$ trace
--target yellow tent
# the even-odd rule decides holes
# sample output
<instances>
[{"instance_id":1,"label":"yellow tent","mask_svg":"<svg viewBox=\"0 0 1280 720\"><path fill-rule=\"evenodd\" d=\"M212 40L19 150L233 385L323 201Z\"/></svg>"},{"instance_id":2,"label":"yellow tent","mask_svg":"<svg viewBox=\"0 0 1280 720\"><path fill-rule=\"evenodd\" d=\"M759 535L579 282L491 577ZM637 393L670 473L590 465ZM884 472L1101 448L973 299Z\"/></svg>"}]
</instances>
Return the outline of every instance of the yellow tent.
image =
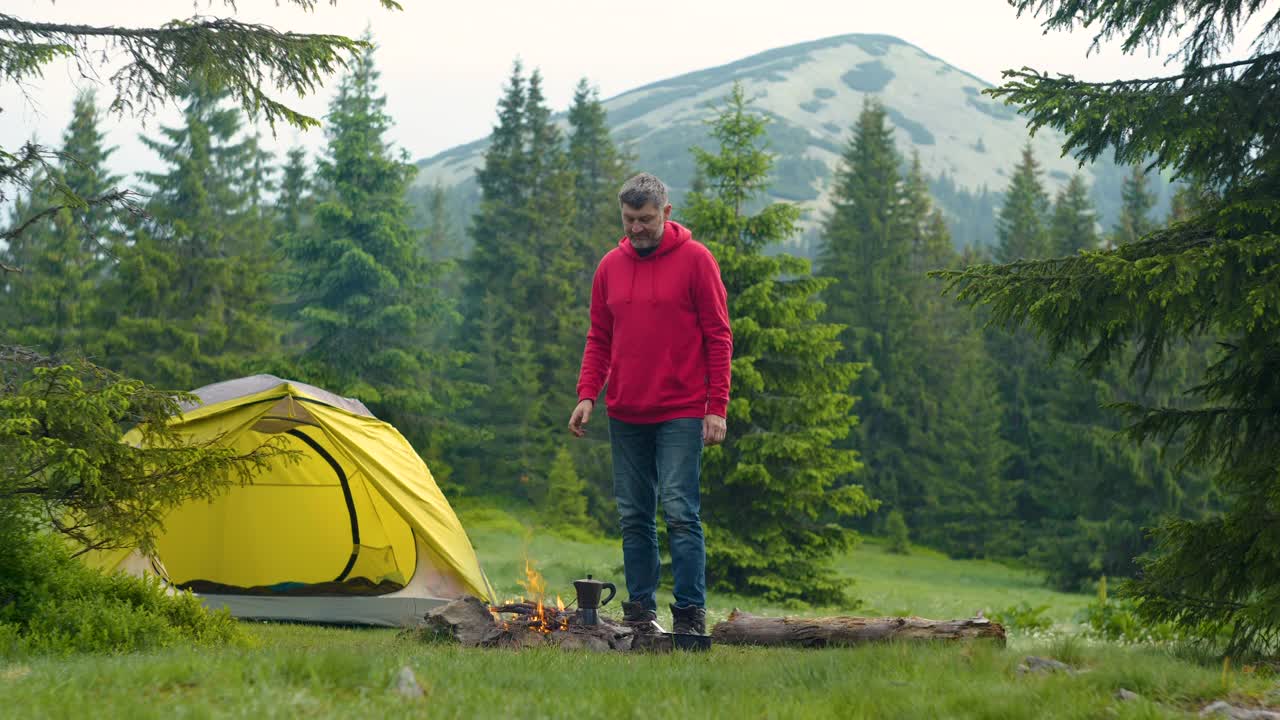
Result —
<instances>
[{"instance_id":1,"label":"yellow tent","mask_svg":"<svg viewBox=\"0 0 1280 720\"><path fill-rule=\"evenodd\" d=\"M417 621L433 606L470 593L492 602L495 596L462 526L422 459L394 427L375 418L361 402L265 374L202 387L193 393L201 400L175 420L181 432L195 441L217 440L239 451L249 451L275 435L299 455L277 462L246 485L235 485L211 502L197 501L178 507L165 519L154 559L128 549L94 555L89 561L105 569L157 573L173 586L194 591L210 607L228 607L237 617L404 626Z\"/></svg>"}]
</instances>

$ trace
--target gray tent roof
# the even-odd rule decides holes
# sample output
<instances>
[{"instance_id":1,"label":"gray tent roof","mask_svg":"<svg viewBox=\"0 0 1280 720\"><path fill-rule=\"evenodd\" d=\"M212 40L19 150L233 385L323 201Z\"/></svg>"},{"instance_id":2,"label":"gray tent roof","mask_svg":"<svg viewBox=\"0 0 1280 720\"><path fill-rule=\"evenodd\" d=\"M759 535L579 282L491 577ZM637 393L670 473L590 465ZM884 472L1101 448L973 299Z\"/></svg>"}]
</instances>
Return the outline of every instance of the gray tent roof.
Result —
<instances>
[{"instance_id":1,"label":"gray tent roof","mask_svg":"<svg viewBox=\"0 0 1280 720\"><path fill-rule=\"evenodd\" d=\"M181 408L184 413L204 405L210 405L252 395L285 385L291 385L323 403L357 415L373 418L371 411L359 400L340 396L312 385L284 379L268 374L260 374L207 385L192 391L200 400L196 403L183 403Z\"/></svg>"}]
</instances>

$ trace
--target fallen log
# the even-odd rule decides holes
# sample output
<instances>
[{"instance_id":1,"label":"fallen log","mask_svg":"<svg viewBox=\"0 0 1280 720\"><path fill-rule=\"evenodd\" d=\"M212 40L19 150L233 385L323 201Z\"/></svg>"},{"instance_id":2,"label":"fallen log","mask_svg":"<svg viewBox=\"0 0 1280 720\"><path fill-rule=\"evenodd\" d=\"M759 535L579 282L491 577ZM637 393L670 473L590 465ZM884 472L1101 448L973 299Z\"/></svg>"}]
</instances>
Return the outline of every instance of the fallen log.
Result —
<instances>
[{"instance_id":1,"label":"fallen log","mask_svg":"<svg viewBox=\"0 0 1280 720\"><path fill-rule=\"evenodd\" d=\"M937 621L916 617L882 617L876 618L847 616L829 617L759 617L735 609L727 620L716 624L712 629L712 639L715 644L807 647L845 646L896 640L993 640L1003 647L1006 639L1004 626L981 617L961 620Z\"/></svg>"}]
</instances>

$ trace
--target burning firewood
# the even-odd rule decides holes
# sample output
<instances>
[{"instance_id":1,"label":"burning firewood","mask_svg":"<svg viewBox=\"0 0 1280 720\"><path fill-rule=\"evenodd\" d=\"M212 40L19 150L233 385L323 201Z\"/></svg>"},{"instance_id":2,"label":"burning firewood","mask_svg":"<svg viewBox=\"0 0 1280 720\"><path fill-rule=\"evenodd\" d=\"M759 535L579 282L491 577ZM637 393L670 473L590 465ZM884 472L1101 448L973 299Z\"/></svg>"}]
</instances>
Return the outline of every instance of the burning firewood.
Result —
<instances>
[{"instance_id":1,"label":"burning firewood","mask_svg":"<svg viewBox=\"0 0 1280 720\"><path fill-rule=\"evenodd\" d=\"M577 649L604 650L632 650L633 630L601 616L595 625L582 624L577 613L553 607L542 607L542 612L538 613L538 604L525 601L490 607L477 598L466 597L432 609L425 617L426 622L420 636L438 640L454 641L468 647L500 647L515 648L548 645Z\"/></svg>"},{"instance_id":2,"label":"burning firewood","mask_svg":"<svg viewBox=\"0 0 1280 720\"><path fill-rule=\"evenodd\" d=\"M573 612L569 612L560 607L548 607L540 603L521 601L522 602L509 603L491 608L491 612L497 616L500 625L505 629L510 629L517 624L529 630L548 632L555 630L567 630L573 616ZM500 617L509 614L517 617L505 620Z\"/></svg>"},{"instance_id":3,"label":"burning firewood","mask_svg":"<svg viewBox=\"0 0 1280 720\"><path fill-rule=\"evenodd\" d=\"M466 597L435 608L426 614L424 627L416 633L424 639L454 641L469 647L521 647L551 645L567 648L598 650L632 650L632 629L595 614L568 609L558 595L552 604L546 598L544 580L530 563L526 561L526 578L522 583L532 599L522 598L491 606L474 597Z\"/></svg>"}]
</instances>

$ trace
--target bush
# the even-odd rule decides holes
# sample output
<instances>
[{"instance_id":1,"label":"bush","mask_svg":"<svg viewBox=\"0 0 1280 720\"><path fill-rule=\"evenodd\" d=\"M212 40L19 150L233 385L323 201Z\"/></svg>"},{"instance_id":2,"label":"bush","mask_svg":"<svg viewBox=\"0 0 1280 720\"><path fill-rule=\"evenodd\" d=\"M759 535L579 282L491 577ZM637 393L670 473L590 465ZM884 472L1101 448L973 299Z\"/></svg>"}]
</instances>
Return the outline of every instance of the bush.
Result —
<instances>
[{"instance_id":1,"label":"bush","mask_svg":"<svg viewBox=\"0 0 1280 720\"><path fill-rule=\"evenodd\" d=\"M1003 625L1009 630L1030 631L1041 631L1050 629L1053 624L1053 620L1043 614L1049 609L1048 605L1033 606L1024 601L1018 605L1008 607L1003 610L992 613L990 619Z\"/></svg>"},{"instance_id":2,"label":"bush","mask_svg":"<svg viewBox=\"0 0 1280 720\"><path fill-rule=\"evenodd\" d=\"M190 500L215 497L231 482L246 481L284 450L271 441L243 455L212 442L192 445L168 423L184 398L118 375L83 360L61 361L0 344L0 548L0 655L28 652L121 652L161 647L180 641L215 643L240 641L243 637L228 613L210 614L191 594L171 594L160 581L97 572L74 558L72 547L150 546L166 510ZM144 442L123 442L125 430L136 427Z\"/></svg>"},{"instance_id":3,"label":"bush","mask_svg":"<svg viewBox=\"0 0 1280 720\"><path fill-rule=\"evenodd\" d=\"M119 599L107 597L82 597L64 599L39 607L28 621L22 644L27 651L57 654L75 652L104 652L145 650L171 645L180 635L163 617Z\"/></svg>"},{"instance_id":4,"label":"bush","mask_svg":"<svg viewBox=\"0 0 1280 720\"><path fill-rule=\"evenodd\" d=\"M65 540L48 532L14 532L12 527L0 532L7 551L0 560L0 656L31 652L57 654L76 652L128 652L159 648L182 642L209 644L243 644L245 636L227 611L209 612L193 594L182 592L172 594L160 580L119 574L107 575L88 567L72 557Z\"/></svg>"},{"instance_id":5,"label":"bush","mask_svg":"<svg viewBox=\"0 0 1280 720\"><path fill-rule=\"evenodd\" d=\"M296 452L286 451L278 435L243 455L213 439L194 443L169 422L191 396L167 392L121 376L83 360L61 361L0 344L0 516L56 518L60 522L48 525L86 547L108 547L118 543L150 548L166 511L188 501L214 499L233 482L248 482L275 458L296 459ZM126 443L125 432L138 433Z\"/></svg>"},{"instance_id":6,"label":"bush","mask_svg":"<svg viewBox=\"0 0 1280 720\"><path fill-rule=\"evenodd\" d=\"M0 658L10 657L20 654L23 646L23 639L18 625L11 623L4 623L0 622Z\"/></svg>"},{"instance_id":7,"label":"bush","mask_svg":"<svg viewBox=\"0 0 1280 720\"><path fill-rule=\"evenodd\" d=\"M889 552L899 554L909 554L910 550L909 531L904 517L900 511L894 510L887 515L885 527L889 542L888 548Z\"/></svg>"},{"instance_id":8,"label":"bush","mask_svg":"<svg viewBox=\"0 0 1280 720\"><path fill-rule=\"evenodd\" d=\"M1106 579L1104 575L1099 583L1097 599L1079 613L1078 618L1085 626L1087 635L1111 641L1136 643L1141 642L1167 642L1182 639L1182 633L1173 623L1150 623L1141 619L1138 610L1138 601L1125 598L1118 599L1108 596Z\"/></svg>"},{"instance_id":9,"label":"bush","mask_svg":"<svg viewBox=\"0 0 1280 720\"><path fill-rule=\"evenodd\" d=\"M581 529L595 524L587 513L586 485L577 473L573 458L568 449L562 446L557 450L548 476L547 495L543 502L543 510L544 520L554 527Z\"/></svg>"}]
</instances>

